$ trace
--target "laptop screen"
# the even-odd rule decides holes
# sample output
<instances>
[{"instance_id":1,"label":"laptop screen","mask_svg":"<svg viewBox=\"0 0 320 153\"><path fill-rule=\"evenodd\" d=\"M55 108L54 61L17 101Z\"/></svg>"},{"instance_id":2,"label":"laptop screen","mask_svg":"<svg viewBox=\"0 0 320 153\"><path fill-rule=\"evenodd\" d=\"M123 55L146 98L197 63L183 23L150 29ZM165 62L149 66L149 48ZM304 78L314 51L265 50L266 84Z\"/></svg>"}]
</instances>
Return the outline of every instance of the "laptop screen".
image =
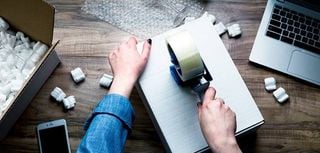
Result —
<instances>
[{"instance_id":1,"label":"laptop screen","mask_svg":"<svg viewBox=\"0 0 320 153\"><path fill-rule=\"evenodd\" d=\"M288 0L288 1L302 6L305 7L309 8L318 12L320 12L320 0Z\"/></svg>"}]
</instances>

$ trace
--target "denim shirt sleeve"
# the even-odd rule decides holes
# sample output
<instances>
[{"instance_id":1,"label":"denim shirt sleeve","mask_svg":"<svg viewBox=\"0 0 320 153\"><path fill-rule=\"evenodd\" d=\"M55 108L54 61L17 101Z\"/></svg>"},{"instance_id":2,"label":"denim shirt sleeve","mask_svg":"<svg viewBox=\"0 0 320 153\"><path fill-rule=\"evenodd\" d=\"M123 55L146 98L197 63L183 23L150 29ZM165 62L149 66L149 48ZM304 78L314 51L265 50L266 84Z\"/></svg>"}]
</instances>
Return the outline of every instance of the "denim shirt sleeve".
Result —
<instances>
[{"instance_id":1,"label":"denim shirt sleeve","mask_svg":"<svg viewBox=\"0 0 320 153\"><path fill-rule=\"evenodd\" d=\"M84 128L86 132L78 148L77 153L97 153L101 152L106 153L112 153L123 152L126 139L128 134L131 130L134 117L134 111L132 106L130 102L127 98L117 94L106 94L93 111L86 123Z\"/></svg>"}]
</instances>

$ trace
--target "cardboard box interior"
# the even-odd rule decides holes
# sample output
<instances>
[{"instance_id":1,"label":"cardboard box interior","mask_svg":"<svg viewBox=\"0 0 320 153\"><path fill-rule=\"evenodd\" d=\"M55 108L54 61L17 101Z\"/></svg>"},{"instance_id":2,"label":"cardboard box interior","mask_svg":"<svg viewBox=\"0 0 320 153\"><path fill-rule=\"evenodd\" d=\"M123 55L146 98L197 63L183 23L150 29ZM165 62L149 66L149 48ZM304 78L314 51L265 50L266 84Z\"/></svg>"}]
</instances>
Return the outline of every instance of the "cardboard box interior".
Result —
<instances>
[{"instance_id":1,"label":"cardboard box interior","mask_svg":"<svg viewBox=\"0 0 320 153\"><path fill-rule=\"evenodd\" d=\"M30 82L30 81L34 75L38 71L40 66L45 62L47 58L53 51L58 42L52 44L53 33L54 23L54 18L55 10L52 6L41 0L0 0L0 16L10 25L10 29L15 32L20 31L30 38L34 41L40 41L48 46L48 51L44 54L42 59L39 61L34 70L30 75L28 79L25 80L23 87L18 93L15 97L13 101L8 107L4 113L0 114L0 121L2 121L4 117L6 117L7 113L13 104L17 102L17 98L21 95ZM29 95L33 97L35 95Z\"/></svg>"}]
</instances>

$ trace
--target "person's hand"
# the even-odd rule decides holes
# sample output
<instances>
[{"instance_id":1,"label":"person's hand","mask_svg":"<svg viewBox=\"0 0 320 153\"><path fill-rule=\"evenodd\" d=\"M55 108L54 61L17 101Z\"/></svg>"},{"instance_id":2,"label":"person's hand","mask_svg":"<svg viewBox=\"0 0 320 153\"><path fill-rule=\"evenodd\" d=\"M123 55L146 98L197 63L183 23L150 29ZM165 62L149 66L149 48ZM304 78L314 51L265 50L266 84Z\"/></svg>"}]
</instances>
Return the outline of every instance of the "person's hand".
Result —
<instances>
[{"instance_id":1,"label":"person's hand","mask_svg":"<svg viewBox=\"0 0 320 153\"><path fill-rule=\"evenodd\" d=\"M114 78L109 92L112 93L116 93L124 96L128 98L129 98L131 91L133 88L135 83L144 69L147 63L150 54L151 44L152 43L151 39L148 39L148 41L144 42L143 49L141 54L137 51L136 44L137 46L137 41L135 38L131 37L128 41L123 43L116 49L109 54L109 62L111 66L113 72Z\"/></svg>"},{"instance_id":2,"label":"person's hand","mask_svg":"<svg viewBox=\"0 0 320 153\"><path fill-rule=\"evenodd\" d=\"M235 136L236 123L235 120L235 114L228 106L224 104L223 100L215 97L216 92L214 88L210 87L205 92L203 103L198 105L199 115L199 119L202 132L210 148L216 153L230 153L241 152L241 151L236 141Z\"/></svg>"}]
</instances>

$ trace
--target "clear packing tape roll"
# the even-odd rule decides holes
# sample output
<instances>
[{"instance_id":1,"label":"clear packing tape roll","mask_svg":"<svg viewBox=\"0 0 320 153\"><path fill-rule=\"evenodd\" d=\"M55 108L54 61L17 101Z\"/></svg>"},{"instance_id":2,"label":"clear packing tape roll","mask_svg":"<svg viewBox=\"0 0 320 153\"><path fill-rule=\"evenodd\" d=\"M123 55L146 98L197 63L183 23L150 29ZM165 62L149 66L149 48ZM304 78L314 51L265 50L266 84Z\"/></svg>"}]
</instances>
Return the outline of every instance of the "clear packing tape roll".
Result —
<instances>
[{"instance_id":1,"label":"clear packing tape roll","mask_svg":"<svg viewBox=\"0 0 320 153\"><path fill-rule=\"evenodd\" d=\"M171 59L171 61L173 64L170 68L171 73L177 83L181 85L182 84L191 80L202 77L205 71L205 67L203 63L199 52L194 41L193 40L191 34L187 31L182 31L180 32L179 32L169 36L166 40L168 49Z\"/></svg>"}]
</instances>

